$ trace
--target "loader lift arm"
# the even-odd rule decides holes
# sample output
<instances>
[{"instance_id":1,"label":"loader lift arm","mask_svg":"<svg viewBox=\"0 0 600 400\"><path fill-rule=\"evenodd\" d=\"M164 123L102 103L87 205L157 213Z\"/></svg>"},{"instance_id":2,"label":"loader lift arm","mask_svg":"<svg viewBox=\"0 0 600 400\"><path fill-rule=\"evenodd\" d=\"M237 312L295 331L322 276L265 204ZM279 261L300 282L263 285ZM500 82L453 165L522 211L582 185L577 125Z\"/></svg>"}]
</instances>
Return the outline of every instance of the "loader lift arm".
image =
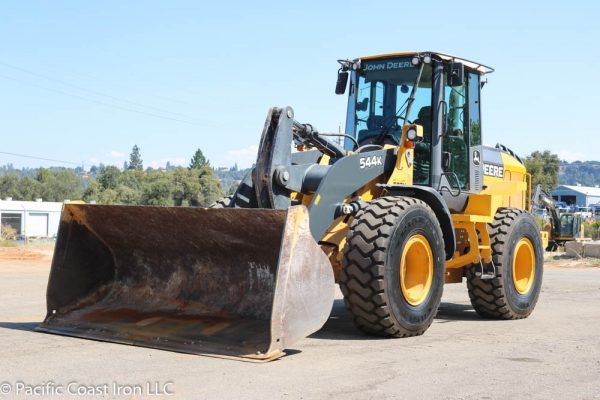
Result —
<instances>
[{"instance_id":1,"label":"loader lift arm","mask_svg":"<svg viewBox=\"0 0 600 400\"><path fill-rule=\"evenodd\" d=\"M258 207L262 208L285 209L291 205L291 201L289 197L289 190L300 191L301 187L296 187L303 182L298 178L304 178L302 168L292 168L292 161L291 148L294 138L300 142L316 148L323 154L335 159L344 157L347 153L343 149L319 135L317 131L309 124L302 124L294 119L294 113L291 107L280 108L274 107L269 110L265 123L259 147L256 165L252 173L252 180Z\"/></svg>"},{"instance_id":2,"label":"loader lift arm","mask_svg":"<svg viewBox=\"0 0 600 400\"><path fill-rule=\"evenodd\" d=\"M310 218L310 229L315 240L319 241L329 226L339 214L344 200L354 192L383 174L392 172L396 162L395 149L379 149L363 153L346 154L346 151L318 134L312 125L299 123L293 119L294 113L291 107L280 108L272 107L268 113L263 132L256 165L252 173L252 182L258 206L264 208L285 209L291 205L290 192L296 192L315 195L308 206ZM321 153L331 158L331 165L305 164L293 164L291 149L293 139L314 147ZM367 157L376 161L368 167L361 167L361 160Z\"/></svg>"}]
</instances>

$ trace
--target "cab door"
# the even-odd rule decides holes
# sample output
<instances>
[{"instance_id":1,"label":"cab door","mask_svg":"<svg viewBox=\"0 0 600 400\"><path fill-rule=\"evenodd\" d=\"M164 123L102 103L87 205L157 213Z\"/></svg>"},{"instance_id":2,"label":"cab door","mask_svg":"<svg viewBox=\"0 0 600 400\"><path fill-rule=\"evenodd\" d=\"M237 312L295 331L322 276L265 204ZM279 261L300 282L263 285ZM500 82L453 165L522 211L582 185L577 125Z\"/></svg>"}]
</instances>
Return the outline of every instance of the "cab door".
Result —
<instances>
[{"instance_id":1,"label":"cab door","mask_svg":"<svg viewBox=\"0 0 600 400\"><path fill-rule=\"evenodd\" d=\"M441 181L446 187L440 186L442 195L454 211L459 212L464 210L469 193L480 193L482 184L482 160L480 106L480 74L465 69L463 84L459 86L450 86L448 76L450 72L449 64L444 72L443 98L445 107L442 135L442 169L444 177Z\"/></svg>"}]
</instances>

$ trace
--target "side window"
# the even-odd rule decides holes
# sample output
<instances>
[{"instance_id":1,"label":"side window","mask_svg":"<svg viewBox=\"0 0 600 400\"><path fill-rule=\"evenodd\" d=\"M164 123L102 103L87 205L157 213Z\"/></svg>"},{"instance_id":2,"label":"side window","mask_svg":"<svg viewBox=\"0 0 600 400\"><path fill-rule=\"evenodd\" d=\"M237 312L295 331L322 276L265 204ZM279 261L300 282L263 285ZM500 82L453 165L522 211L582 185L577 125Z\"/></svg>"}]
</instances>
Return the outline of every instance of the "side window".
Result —
<instances>
[{"instance_id":1,"label":"side window","mask_svg":"<svg viewBox=\"0 0 600 400\"><path fill-rule=\"evenodd\" d=\"M481 145L481 133L480 110L479 92L480 84L480 74L470 73L468 75L468 92L469 114L469 124L470 146L474 146Z\"/></svg>"},{"instance_id":2,"label":"side window","mask_svg":"<svg viewBox=\"0 0 600 400\"><path fill-rule=\"evenodd\" d=\"M465 79L462 86L456 86L452 87L447 84L448 70L444 74L445 81L444 90L444 99L446 103L446 113L445 130L443 140L443 164L444 172L448 173L447 179L454 188L469 189L469 154L468 150L469 142L468 110L467 91L468 79Z\"/></svg>"},{"instance_id":3,"label":"side window","mask_svg":"<svg viewBox=\"0 0 600 400\"><path fill-rule=\"evenodd\" d=\"M369 111L370 107L369 100L371 96L371 88L372 84L370 81L369 83L365 82L365 77L360 76L358 85L359 89L356 95L356 131L359 132L367 129L367 119L369 115Z\"/></svg>"},{"instance_id":4,"label":"side window","mask_svg":"<svg viewBox=\"0 0 600 400\"><path fill-rule=\"evenodd\" d=\"M383 123L385 90L385 86L383 82L379 81L373 81L367 82L365 78L361 76L359 79L359 92L356 97L356 116L357 130L360 142L361 132L365 133L367 131L381 128Z\"/></svg>"},{"instance_id":5,"label":"side window","mask_svg":"<svg viewBox=\"0 0 600 400\"><path fill-rule=\"evenodd\" d=\"M414 156L413 183L417 185L421 185L430 186L430 180L431 156L432 120L432 90L433 70L430 64L425 64L420 82L417 89L414 101L411 108L411 114L407 118L408 121L422 126L424 135L422 141L418 141L415 145ZM401 90L402 95L398 97L398 103L402 107L406 107L412 86Z\"/></svg>"},{"instance_id":6,"label":"side window","mask_svg":"<svg viewBox=\"0 0 600 400\"><path fill-rule=\"evenodd\" d=\"M384 86L383 82L377 81L375 84L375 94L373 97L375 100L373 105L374 107L372 114L376 116L383 116L384 112Z\"/></svg>"}]
</instances>

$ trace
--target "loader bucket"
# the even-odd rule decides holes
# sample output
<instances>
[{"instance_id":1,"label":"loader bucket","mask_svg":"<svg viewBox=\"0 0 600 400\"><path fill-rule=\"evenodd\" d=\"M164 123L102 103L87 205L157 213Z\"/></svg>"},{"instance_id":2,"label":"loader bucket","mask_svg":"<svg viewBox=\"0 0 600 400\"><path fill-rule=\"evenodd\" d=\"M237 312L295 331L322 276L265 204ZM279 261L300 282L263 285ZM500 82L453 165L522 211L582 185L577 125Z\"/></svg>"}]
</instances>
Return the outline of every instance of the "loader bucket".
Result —
<instances>
[{"instance_id":1,"label":"loader bucket","mask_svg":"<svg viewBox=\"0 0 600 400\"><path fill-rule=\"evenodd\" d=\"M47 316L37 330L52 333L203 355L242 357L246 360L265 361L279 357L293 343L320 329L328 317L333 304L334 282L331 264L310 233L307 209L302 205L283 210L245 209L203 209L197 208L66 204L63 211L47 291Z\"/></svg>"}]
</instances>

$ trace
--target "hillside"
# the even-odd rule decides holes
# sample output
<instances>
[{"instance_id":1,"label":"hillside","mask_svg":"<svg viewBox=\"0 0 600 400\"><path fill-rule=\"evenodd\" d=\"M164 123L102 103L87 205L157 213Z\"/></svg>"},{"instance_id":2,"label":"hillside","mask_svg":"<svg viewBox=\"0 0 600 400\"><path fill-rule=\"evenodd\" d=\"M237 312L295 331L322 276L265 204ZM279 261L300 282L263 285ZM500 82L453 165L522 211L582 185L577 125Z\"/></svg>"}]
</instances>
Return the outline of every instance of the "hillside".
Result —
<instances>
[{"instance_id":1,"label":"hillside","mask_svg":"<svg viewBox=\"0 0 600 400\"><path fill-rule=\"evenodd\" d=\"M565 161L561 161L559 173L559 180L561 184L572 185L580 184L584 186L591 186L600 185L600 161L577 161L569 163Z\"/></svg>"},{"instance_id":2,"label":"hillside","mask_svg":"<svg viewBox=\"0 0 600 400\"><path fill-rule=\"evenodd\" d=\"M237 185L243 178L250 169L251 168L243 169L239 169L235 166L229 169L222 168L218 168L214 169L214 171L221 183L223 190L226 194L230 193L230 190L234 184L237 188Z\"/></svg>"}]
</instances>

